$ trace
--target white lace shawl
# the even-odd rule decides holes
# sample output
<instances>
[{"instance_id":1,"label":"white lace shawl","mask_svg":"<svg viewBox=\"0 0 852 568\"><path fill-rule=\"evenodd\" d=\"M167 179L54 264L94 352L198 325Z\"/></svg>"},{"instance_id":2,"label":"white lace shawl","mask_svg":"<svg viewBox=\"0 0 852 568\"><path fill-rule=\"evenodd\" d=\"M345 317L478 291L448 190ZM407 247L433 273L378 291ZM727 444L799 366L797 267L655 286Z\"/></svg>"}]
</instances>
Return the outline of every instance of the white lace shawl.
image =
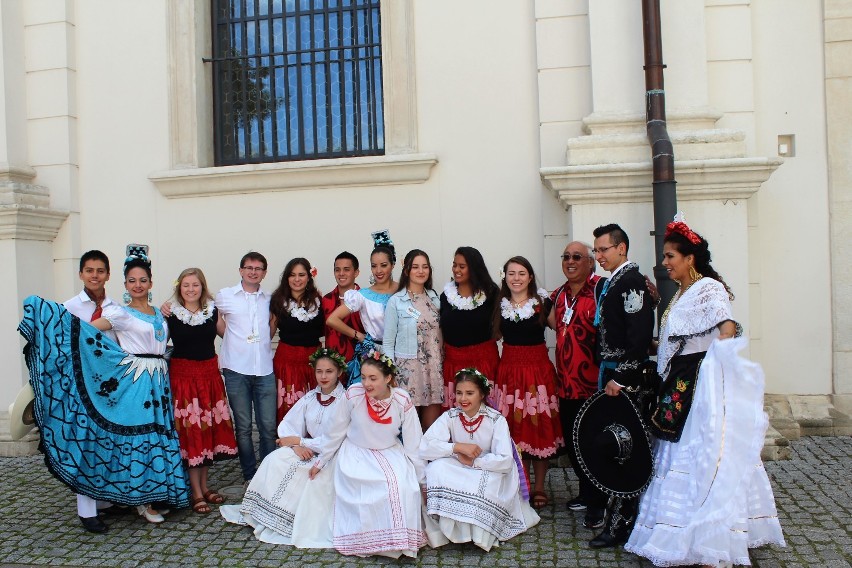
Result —
<instances>
[{"instance_id":1,"label":"white lace shawl","mask_svg":"<svg viewBox=\"0 0 852 568\"><path fill-rule=\"evenodd\" d=\"M731 303L725 287L719 282L706 276L693 284L672 306L665 324L660 333L657 369L664 381L672 358L682 352L687 340L692 337L708 335L721 323L727 320L733 321ZM741 329L737 323L738 335Z\"/></svg>"}]
</instances>

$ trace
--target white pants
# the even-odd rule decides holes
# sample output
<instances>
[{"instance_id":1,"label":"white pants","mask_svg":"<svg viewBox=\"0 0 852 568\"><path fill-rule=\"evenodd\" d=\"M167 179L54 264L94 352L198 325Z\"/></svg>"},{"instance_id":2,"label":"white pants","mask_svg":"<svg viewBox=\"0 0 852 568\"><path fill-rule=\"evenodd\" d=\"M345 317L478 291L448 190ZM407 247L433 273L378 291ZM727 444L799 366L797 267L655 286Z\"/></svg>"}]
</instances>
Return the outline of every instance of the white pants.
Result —
<instances>
[{"instance_id":1,"label":"white pants","mask_svg":"<svg viewBox=\"0 0 852 568\"><path fill-rule=\"evenodd\" d=\"M77 508L79 517L88 518L96 517L98 509L108 508L112 504L105 501L98 501L90 497L81 494L77 494Z\"/></svg>"}]
</instances>

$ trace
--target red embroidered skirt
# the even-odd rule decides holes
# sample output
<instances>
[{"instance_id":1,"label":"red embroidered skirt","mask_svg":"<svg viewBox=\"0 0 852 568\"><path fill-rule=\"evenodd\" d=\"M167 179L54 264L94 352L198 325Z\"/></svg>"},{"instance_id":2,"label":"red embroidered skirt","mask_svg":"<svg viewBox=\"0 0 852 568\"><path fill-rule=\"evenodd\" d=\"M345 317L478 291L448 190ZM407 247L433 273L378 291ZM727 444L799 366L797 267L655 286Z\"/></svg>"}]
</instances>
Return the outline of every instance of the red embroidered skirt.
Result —
<instances>
[{"instance_id":1,"label":"red embroidered skirt","mask_svg":"<svg viewBox=\"0 0 852 568\"><path fill-rule=\"evenodd\" d=\"M218 360L215 355L212 359L200 361L172 358L170 362L169 372L174 410L175 426L179 439L181 457L188 463L189 467L209 466L213 461L237 457L237 448L231 416L223 380L219 371Z\"/></svg>"},{"instance_id":2,"label":"red embroidered skirt","mask_svg":"<svg viewBox=\"0 0 852 568\"><path fill-rule=\"evenodd\" d=\"M558 399L556 393L557 379L555 369L549 358L546 345L522 346L504 344L496 381L491 393L492 402L508 421L511 435L518 448L530 457L547 458L555 455L558 449L565 446L559 415Z\"/></svg>"},{"instance_id":3,"label":"red embroidered skirt","mask_svg":"<svg viewBox=\"0 0 852 568\"><path fill-rule=\"evenodd\" d=\"M455 406L455 390L454 379L455 373L464 368L473 367L480 371L492 382L496 379L499 362L499 356L496 340L491 340L485 342L463 347L457 347L444 343L444 350L443 373L445 389L443 408L451 408Z\"/></svg>"},{"instance_id":4,"label":"red embroidered skirt","mask_svg":"<svg viewBox=\"0 0 852 568\"><path fill-rule=\"evenodd\" d=\"M279 341L273 360L273 368L277 381L278 390L277 405L277 421L280 422L292 406L307 392L316 386L313 369L309 364L309 356L317 350L319 344L310 347L294 346Z\"/></svg>"}]
</instances>

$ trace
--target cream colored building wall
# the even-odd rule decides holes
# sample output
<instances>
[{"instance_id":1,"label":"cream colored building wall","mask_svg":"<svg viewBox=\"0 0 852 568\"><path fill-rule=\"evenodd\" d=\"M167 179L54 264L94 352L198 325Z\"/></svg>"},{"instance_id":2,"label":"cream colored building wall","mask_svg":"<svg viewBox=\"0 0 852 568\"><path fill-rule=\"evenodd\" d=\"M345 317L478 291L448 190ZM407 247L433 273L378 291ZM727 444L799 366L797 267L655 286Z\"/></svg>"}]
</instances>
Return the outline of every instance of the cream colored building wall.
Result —
<instances>
[{"instance_id":1,"label":"cream colored building wall","mask_svg":"<svg viewBox=\"0 0 852 568\"><path fill-rule=\"evenodd\" d=\"M852 394L852 324L852 285L852 266L847 260L852 252L852 241L848 238L852 231L852 111L852 4L852 0L828 0L824 2L825 16L825 56L827 120L827 129L829 153L829 202L831 214L831 275L834 346L834 393Z\"/></svg>"},{"instance_id":2,"label":"cream colored building wall","mask_svg":"<svg viewBox=\"0 0 852 568\"><path fill-rule=\"evenodd\" d=\"M757 214L753 221L753 245L749 251L756 270L752 275L760 287L754 302L761 315L760 340L755 352L767 375L768 393L832 393L832 321L830 269L832 256L829 229L826 128L822 29L823 15L820 3L763 0L752 4L753 63L754 67L755 146L757 154L770 155L777 151L778 135L795 134L796 140L795 157L788 158L757 194ZM808 270L793 270L789 261L793 258L807 259ZM805 42L790 38L809 38Z\"/></svg>"},{"instance_id":3,"label":"cream colored building wall","mask_svg":"<svg viewBox=\"0 0 852 568\"><path fill-rule=\"evenodd\" d=\"M661 5L669 132L688 129L688 117L711 118L717 130L741 132L745 156L777 158L777 135L796 134L796 156L786 160L752 198L679 199L690 223L710 239L715 265L736 292L734 310L751 339L750 355L763 364L767 377L767 393L832 393L831 282L815 276L829 267L828 210L822 52L822 4L815 2L760 0L662 0ZM542 167L616 163L620 159L606 151L606 134L616 138L644 132L644 83L642 77L642 37L640 4L612 0L585 2L540 0L536 3L539 53ZM589 239L592 228L604 222L619 221L631 236L631 257L649 274L653 263L650 204L639 199L629 203L587 203L581 199L568 207L562 233L554 229L564 219L554 212L545 213L546 227L555 237L545 240L549 259L558 242ZM596 162L587 162L589 151L581 142L596 129L603 134ZM790 258L807 258L814 271L791 271ZM565 152L568 139L576 141L574 158ZM691 126L699 139L707 126ZM624 119L620 127L600 121ZM691 146L690 151L700 153L701 147ZM639 113L635 126L629 121Z\"/></svg>"},{"instance_id":4,"label":"cream colored building wall","mask_svg":"<svg viewBox=\"0 0 852 568\"><path fill-rule=\"evenodd\" d=\"M481 18L485 3L414 2L419 149L437 154L439 162L425 184L256 193L167 200L148 179L149 173L169 168L168 129L169 98L165 2L130 3L86 2L77 3L78 63L81 76L77 94L80 117L80 172L83 248L102 247L115 262L112 295L120 296L120 263L125 242L150 243L157 301L164 299L173 280L186 265L200 265L214 288L236 284L239 257L251 248L265 253L271 265L265 286L271 289L288 259L304 255L319 267L319 284L324 291L332 287L332 258L344 248L353 251L363 262L361 284L367 283L371 231L388 227L400 255L417 246L432 255L437 283L448 279L453 250L462 243L480 247L496 278L499 263L514 254L525 254L538 266L542 259L541 229L542 200L551 199L539 183L534 29L532 5L505 0L488 4L489 18Z\"/></svg>"},{"instance_id":5,"label":"cream colored building wall","mask_svg":"<svg viewBox=\"0 0 852 568\"><path fill-rule=\"evenodd\" d=\"M513 254L527 255L550 289L562 281L557 255L569 239L591 240L591 229L604 222L621 221L632 237L631 257L651 272L650 204L635 202L572 207L569 211L541 184L538 168L567 164L567 140L584 135L584 119L644 111L639 3L620 0L470 0L413 0L411 10L416 107L416 151L434 154L438 161L424 183L249 193L167 199L148 176L173 168L169 35L170 4L165 0L138 2L44 0L26 3L20 40L27 36L26 132L13 142L28 141L25 161L37 171L35 183L49 187L51 205L71 212L53 245L3 241L0 252L16 264L17 278L5 297L16 300L30 291L64 299L77 291L76 260L85 249L101 248L114 260L110 294L117 299L122 292L120 270L126 242L148 242L153 258L156 302L164 300L177 273L189 264L204 268L213 289L236 284L239 257L250 248L262 251L271 262L266 287L272 289L287 259L304 254L320 269L319 284L324 291L332 287L332 257L345 247L363 261L361 283L367 283L370 231L388 227L401 256L411 247L423 248L432 255L437 287L448 278L453 249L469 244L481 249L495 278L503 261ZM663 0L663 14L667 86L672 110L721 112L716 127L742 130L748 155L775 157L778 134L796 134L797 156L786 161L751 199L683 202L689 221L711 238L716 264L738 293L735 309L753 338L752 354L765 366L769 393L832 393L831 285L827 277L830 250L821 3L771 0ZM3 329L15 328L20 307L6 303L1 311ZM1 353L6 360L20 361L20 344L8 336ZM4 34L3 65L15 67L8 32ZM25 274L28 269L46 275L53 269L53 282ZM4 385L21 384L23 377L6 377ZM4 84L7 99L21 92ZM0 407L12 396L4 387ZM804 262L813 269L790 269ZM32 266L19 260L31 254Z\"/></svg>"}]
</instances>

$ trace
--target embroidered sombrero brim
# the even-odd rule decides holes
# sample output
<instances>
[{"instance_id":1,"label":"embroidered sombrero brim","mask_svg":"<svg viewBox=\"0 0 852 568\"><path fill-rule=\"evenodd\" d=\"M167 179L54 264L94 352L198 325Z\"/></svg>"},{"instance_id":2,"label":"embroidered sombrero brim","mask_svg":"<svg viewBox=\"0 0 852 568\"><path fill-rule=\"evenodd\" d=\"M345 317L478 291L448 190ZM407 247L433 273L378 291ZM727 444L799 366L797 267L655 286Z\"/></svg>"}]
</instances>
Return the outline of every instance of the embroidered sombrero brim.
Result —
<instances>
[{"instance_id":1,"label":"embroidered sombrero brim","mask_svg":"<svg viewBox=\"0 0 852 568\"><path fill-rule=\"evenodd\" d=\"M587 400L581 408L574 424L574 443L579 465L592 484L607 494L622 497L635 497L642 493L650 482L653 474L653 458L650 439L638 409L629 397L623 391L616 396L607 396L604 390L600 390ZM618 442L615 432L623 434L622 443Z\"/></svg>"},{"instance_id":2,"label":"embroidered sombrero brim","mask_svg":"<svg viewBox=\"0 0 852 568\"><path fill-rule=\"evenodd\" d=\"M36 426L33 407L35 395L33 389L28 381L22 388L9 408L10 422L10 437L14 440L19 440L25 436Z\"/></svg>"}]
</instances>

